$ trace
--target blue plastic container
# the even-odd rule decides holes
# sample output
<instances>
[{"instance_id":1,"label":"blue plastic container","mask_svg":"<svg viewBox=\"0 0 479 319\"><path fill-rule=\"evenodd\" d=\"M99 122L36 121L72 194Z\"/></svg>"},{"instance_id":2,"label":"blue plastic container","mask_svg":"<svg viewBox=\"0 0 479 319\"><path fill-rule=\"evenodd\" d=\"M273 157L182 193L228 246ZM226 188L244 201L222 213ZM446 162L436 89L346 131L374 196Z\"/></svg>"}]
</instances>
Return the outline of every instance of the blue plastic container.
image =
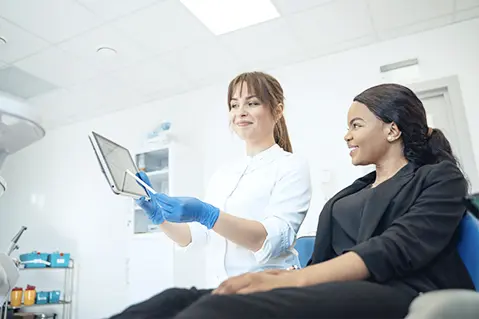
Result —
<instances>
[{"instance_id":1,"label":"blue plastic container","mask_svg":"<svg viewBox=\"0 0 479 319\"><path fill-rule=\"evenodd\" d=\"M69 267L70 257L70 253L64 253L54 252L48 256L48 261L50 262L50 266L48 267L57 268L65 268Z\"/></svg>"},{"instance_id":2,"label":"blue plastic container","mask_svg":"<svg viewBox=\"0 0 479 319\"><path fill-rule=\"evenodd\" d=\"M46 304L48 303L49 293L47 292L41 291L37 291L36 296L35 303L38 304Z\"/></svg>"},{"instance_id":3,"label":"blue plastic container","mask_svg":"<svg viewBox=\"0 0 479 319\"><path fill-rule=\"evenodd\" d=\"M48 301L50 303L59 303L60 301L60 296L61 292L59 291L51 291L49 292Z\"/></svg>"},{"instance_id":4,"label":"blue plastic container","mask_svg":"<svg viewBox=\"0 0 479 319\"><path fill-rule=\"evenodd\" d=\"M25 268L45 268L46 264L41 262L35 263L33 262L35 261L48 261L48 258L49 254L45 253L41 253L36 251L32 251L34 252L23 254L22 253L19 257L21 262L31 262L33 263L25 263Z\"/></svg>"}]
</instances>

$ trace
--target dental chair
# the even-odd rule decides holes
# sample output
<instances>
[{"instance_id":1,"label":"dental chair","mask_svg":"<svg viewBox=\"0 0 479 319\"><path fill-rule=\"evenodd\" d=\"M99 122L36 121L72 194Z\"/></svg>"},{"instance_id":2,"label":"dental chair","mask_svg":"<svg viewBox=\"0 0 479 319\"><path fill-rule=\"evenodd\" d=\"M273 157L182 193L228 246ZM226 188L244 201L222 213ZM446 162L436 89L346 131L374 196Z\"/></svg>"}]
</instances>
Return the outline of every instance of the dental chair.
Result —
<instances>
[{"instance_id":1,"label":"dental chair","mask_svg":"<svg viewBox=\"0 0 479 319\"><path fill-rule=\"evenodd\" d=\"M479 292L479 221L471 212L467 212L460 224L460 238L458 246L458 251L470 275L476 289L476 292Z\"/></svg>"},{"instance_id":2,"label":"dental chair","mask_svg":"<svg viewBox=\"0 0 479 319\"><path fill-rule=\"evenodd\" d=\"M408 315L405 319L475 319L479 318L479 207L479 194L475 194L465 198L465 203L468 210L460 224L460 236L458 246L458 251L467 269L474 284L476 291L456 289L434 291L426 293L416 298L411 304Z\"/></svg>"},{"instance_id":3,"label":"dental chair","mask_svg":"<svg viewBox=\"0 0 479 319\"><path fill-rule=\"evenodd\" d=\"M465 204L468 209L460 224L460 236L458 246L458 252L464 263L478 292L479 292L479 208L475 207L470 203L474 203L479 207L479 193L465 198ZM298 237L294 248L298 251L301 268L306 266L312 255L314 248L315 235L309 235L307 236Z\"/></svg>"},{"instance_id":4,"label":"dental chair","mask_svg":"<svg viewBox=\"0 0 479 319\"><path fill-rule=\"evenodd\" d=\"M468 210L464 216L459 226L459 233L458 252L466 267L474 284L476 291L455 289L434 291L423 294L415 299L410 306L409 313L405 319L475 319L479 318L479 207L479 194L475 194L465 198L465 204ZM300 264L303 269L306 266L313 253L315 236L304 236L298 238L295 247L299 255Z\"/></svg>"},{"instance_id":5,"label":"dental chair","mask_svg":"<svg viewBox=\"0 0 479 319\"><path fill-rule=\"evenodd\" d=\"M297 238L294 248L298 253L298 255L300 263L300 267L302 268L306 267L306 266L312 255L314 248L315 236L313 235L308 235L306 236L302 236Z\"/></svg>"}]
</instances>

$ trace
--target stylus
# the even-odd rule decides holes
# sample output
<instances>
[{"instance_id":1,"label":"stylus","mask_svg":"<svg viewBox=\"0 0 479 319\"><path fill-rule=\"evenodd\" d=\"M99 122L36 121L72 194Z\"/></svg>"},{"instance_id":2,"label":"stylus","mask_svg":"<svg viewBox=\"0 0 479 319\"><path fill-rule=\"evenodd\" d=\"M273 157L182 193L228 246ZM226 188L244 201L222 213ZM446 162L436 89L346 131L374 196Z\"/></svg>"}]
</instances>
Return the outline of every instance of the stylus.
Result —
<instances>
[{"instance_id":1,"label":"stylus","mask_svg":"<svg viewBox=\"0 0 479 319\"><path fill-rule=\"evenodd\" d=\"M149 191L153 194L157 194L155 193L157 192L148 185L144 182L138 177L129 170L127 168L126 173L128 174L134 178L139 183Z\"/></svg>"}]
</instances>

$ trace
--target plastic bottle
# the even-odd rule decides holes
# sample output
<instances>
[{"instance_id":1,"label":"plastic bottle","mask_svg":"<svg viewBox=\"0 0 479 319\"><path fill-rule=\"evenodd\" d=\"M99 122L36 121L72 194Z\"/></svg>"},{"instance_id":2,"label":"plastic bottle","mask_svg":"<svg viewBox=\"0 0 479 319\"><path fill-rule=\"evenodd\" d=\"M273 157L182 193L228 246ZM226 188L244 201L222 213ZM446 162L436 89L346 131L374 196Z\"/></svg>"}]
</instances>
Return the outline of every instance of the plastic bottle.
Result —
<instances>
[{"instance_id":1,"label":"plastic bottle","mask_svg":"<svg viewBox=\"0 0 479 319\"><path fill-rule=\"evenodd\" d=\"M20 307L22 302L23 293L23 289L19 287L16 287L12 289L11 294L11 298L10 296L11 302L11 306L14 307Z\"/></svg>"},{"instance_id":2,"label":"plastic bottle","mask_svg":"<svg viewBox=\"0 0 479 319\"><path fill-rule=\"evenodd\" d=\"M35 303L36 295L36 288L35 286L27 285L27 288L25 289L24 298L24 305L29 306L33 305Z\"/></svg>"}]
</instances>

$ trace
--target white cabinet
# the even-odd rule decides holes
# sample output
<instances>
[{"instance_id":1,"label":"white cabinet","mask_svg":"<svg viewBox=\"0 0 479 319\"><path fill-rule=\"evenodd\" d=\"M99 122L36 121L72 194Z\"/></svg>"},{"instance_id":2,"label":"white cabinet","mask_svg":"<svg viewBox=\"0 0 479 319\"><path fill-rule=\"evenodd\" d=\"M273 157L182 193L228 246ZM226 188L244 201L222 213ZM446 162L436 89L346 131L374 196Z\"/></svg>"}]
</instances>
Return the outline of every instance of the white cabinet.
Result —
<instances>
[{"instance_id":1,"label":"white cabinet","mask_svg":"<svg viewBox=\"0 0 479 319\"><path fill-rule=\"evenodd\" d=\"M148 176L154 189L158 192L162 192L171 196L181 196L202 197L203 183L203 167L201 161L201 157L193 148L177 143L171 143L166 145L147 144L136 152L135 159L140 169L142 168ZM160 230L156 225L152 225L140 207L134 205L134 216L132 216L133 230L133 234L148 233Z\"/></svg>"},{"instance_id":2,"label":"white cabinet","mask_svg":"<svg viewBox=\"0 0 479 319\"><path fill-rule=\"evenodd\" d=\"M139 234L132 237L129 242L129 249L127 267L127 276L128 298L129 305L145 300L166 289L174 286L174 249L171 240L162 233L153 233L146 235Z\"/></svg>"},{"instance_id":3,"label":"white cabinet","mask_svg":"<svg viewBox=\"0 0 479 319\"><path fill-rule=\"evenodd\" d=\"M132 201L132 213L128 217L129 249L127 263L127 281L130 303L135 303L148 298L170 287L180 285L180 286L189 285L188 283L182 284L182 279L185 269L181 264L188 258L181 252L177 251L172 240L165 235L157 225L152 224L141 208ZM134 151L134 158L140 169L144 169L149 178L154 189L158 192L163 192L171 196L189 196L201 198L203 194L203 168L200 155L191 147L177 143L170 143L166 145L147 144Z\"/></svg>"}]
</instances>

